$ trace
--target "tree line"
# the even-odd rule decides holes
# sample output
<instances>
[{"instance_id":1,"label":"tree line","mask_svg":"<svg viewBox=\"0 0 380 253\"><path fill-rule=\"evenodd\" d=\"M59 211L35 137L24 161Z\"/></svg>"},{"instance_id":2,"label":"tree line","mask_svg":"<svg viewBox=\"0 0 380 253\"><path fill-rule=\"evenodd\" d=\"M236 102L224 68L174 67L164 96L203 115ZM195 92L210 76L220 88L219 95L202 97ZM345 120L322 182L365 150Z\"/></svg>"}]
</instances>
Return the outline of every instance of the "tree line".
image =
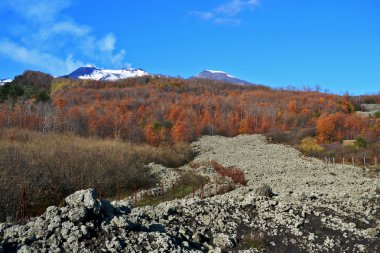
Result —
<instances>
[{"instance_id":1,"label":"tree line","mask_svg":"<svg viewBox=\"0 0 380 253\"><path fill-rule=\"evenodd\" d=\"M45 132L72 132L85 137L114 138L136 143L147 143L156 146L164 143L168 144L191 141L203 135L215 135L234 136L240 134L268 133L285 132L296 129L315 129L319 141L327 143L347 139L354 139L359 136L371 142L379 141L380 123L376 117L363 117L355 114L363 100L380 103L380 96L374 96L361 98L328 94L312 91L275 90L262 86L249 86L235 85L218 81L199 79L186 80L178 78L156 77L144 77L127 79L114 82L85 80L56 79L27 72L26 76L16 77L17 83L11 83L10 86L33 87L48 94L48 99L41 101L35 96L8 96L0 105L0 127L16 127Z\"/></svg>"}]
</instances>

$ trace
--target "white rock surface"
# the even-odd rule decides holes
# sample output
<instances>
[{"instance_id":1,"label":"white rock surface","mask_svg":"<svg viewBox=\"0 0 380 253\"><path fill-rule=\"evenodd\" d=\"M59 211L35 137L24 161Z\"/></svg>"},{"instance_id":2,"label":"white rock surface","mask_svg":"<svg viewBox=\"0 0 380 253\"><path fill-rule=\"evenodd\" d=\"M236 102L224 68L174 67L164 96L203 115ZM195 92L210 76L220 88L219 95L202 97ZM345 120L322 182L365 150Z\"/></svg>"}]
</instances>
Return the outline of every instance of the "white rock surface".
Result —
<instances>
[{"instance_id":1,"label":"white rock surface","mask_svg":"<svg viewBox=\"0 0 380 253\"><path fill-rule=\"evenodd\" d=\"M287 146L267 143L264 137L257 135L244 135L233 138L215 137L203 137L192 145L199 153L194 162L202 164L214 160L226 166L233 166L244 170L248 181L247 186L241 187L226 193L202 199L189 197L161 203L156 206L133 208L128 200L110 203L98 200L94 191L90 189L78 192L66 198L67 207L49 207L45 214L24 225L0 224L0 252L5 252L18 250L22 252L36 251L47 252L61 251L78 252L142 252L219 252L223 251L264 252L380 252L380 178L366 178L362 170L351 166L335 165L327 165L320 160L303 157L297 150ZM155 165L151 165L154 171L171 170ZM202 167L201 172L211 175L214 171Z\"/></svg>"}]
</instances>

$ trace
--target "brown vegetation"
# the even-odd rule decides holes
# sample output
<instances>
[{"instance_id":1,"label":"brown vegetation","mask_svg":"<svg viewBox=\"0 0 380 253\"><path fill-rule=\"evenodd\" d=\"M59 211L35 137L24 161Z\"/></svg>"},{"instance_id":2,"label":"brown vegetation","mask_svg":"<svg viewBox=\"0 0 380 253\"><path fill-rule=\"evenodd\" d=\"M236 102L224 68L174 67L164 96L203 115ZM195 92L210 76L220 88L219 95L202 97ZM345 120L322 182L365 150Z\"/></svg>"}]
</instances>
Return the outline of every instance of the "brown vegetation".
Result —
<instances>
[{"instance_id":1,"label":"brown vegetation","mask_svg":"<svg viewBox=\"0 0 380 253\"><path fill-rule=\"evenodd\" d=\"M232 180L235 184L246 185L247 183L244 172L240 169L235 167L228 167L224 166L217 162L213 160L213 161L201 163L191 162L189 165L191 168L196 169L200 167L201 166L209 166L211 167L218 173L222 176L231 178Z\"/></svg>"},{"instance_id":2,"label":"brown vegetation","mask_svg":"<svg viewBox=\"0 0 380 253\"><path fill-rule=\"evenodd\" d=\"M115 82L62 79L53 79L51 86L51 103L30 103L30 101L20 101L16 103L8 101L0 105L0 126L25 128L45 132L72 132L84 136L92 136L104 138L117 138L131 142L146 143L156 146L162 143L174 143L191 141L203 135L213 135L234 136L239 134L266 133L281 133L294 130L317 129L318 138L325 143L350 138L356 138L359 134L368 139L378 139L380 134L379 129L380 120L373 117L361 117L354 114L355 109L361 101L348 96L340 96L308 91L296 91L274 90L260 86L247 86L228 84L216 81L195 79L187 80L176 78L144 77L123 80Z\"/></svg>"},{"instance_id":3,"label":"brown vegetation","mask_svg":"<svg viewBox=\"0 0 380 253\"><path fill-rule=\"evenodd\" d=\"M104 197L114 196L120 192L128 192L143 188L148 188L155 184L155 179L148 174L148 170L144 168L145 164L152 162L163 164L167 166L175 167L187 162L193 157L189 145L181 144L172 147L166 146L154 147L147 145L138 145L112 140L97 140L81 138L71 134L44 134L16 129L0 129L0 152L1 156L0 163L0 220L4 220L6 217L15 218L19 201L19 185L25 185L27 201L31 215L38 214L50 205L59 205L63 198L77 190L93 187Z\"/></svg>"}]
</instances>

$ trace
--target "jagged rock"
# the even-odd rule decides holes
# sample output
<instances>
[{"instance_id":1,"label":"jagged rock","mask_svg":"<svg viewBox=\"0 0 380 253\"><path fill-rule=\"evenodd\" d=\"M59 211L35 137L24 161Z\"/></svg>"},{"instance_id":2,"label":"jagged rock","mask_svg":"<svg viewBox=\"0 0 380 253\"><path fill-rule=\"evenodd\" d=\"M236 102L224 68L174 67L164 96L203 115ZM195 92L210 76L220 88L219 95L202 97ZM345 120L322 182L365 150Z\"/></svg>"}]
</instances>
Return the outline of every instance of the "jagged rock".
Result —
<instances>
[{"instance_id":1,"label":"jagged rock","mask_svg":"<svg viewBox=\"0 0 380 253\"><path fill-rule=\"evenodd\" d=\"M130 227L132 223L124 216L120 216L122 217L114 217L111 221L111 225L115 226L119 228L125 228Z\"/></svg>"},{"instance_id":2,"label":"jagged rock","mask_svg":"<svg viewBox=\"0 0 380 253\"><path fill-rule=\"evenodd\" d=\"M214 245L223 249L226 248L232 248L236 243L236 236L231 236L224 234L217 234L213 240Z\"/></svg>"},{"instance_id":3,"label":"jagged rock","mask_svg":"<svg viewBox=\"0 0 380 253\"><path fill-rule=\"evenodd\" d=\"M267 197L269 198L273 196L274 195L271 188L268 185L264 184L260 186L255 189L254 191L256 195Z\"/></svg>"},{"instance_id":4,"label":"jagged rock","mask_svg":"<svg viewBox=\"0 0 380 253\"><path fill-rule=\"evenodd\" d=\"M52 219L60 214L60 209L58 207L54 206L51 206L47 208L45 214L45 218L48 220Z\"/></svg>"},{"instance_id":5,"label":"jagged rock","mask_svg":"<svg viewBox=\"0 0 380 253\"><path fill-rule=\"evenodd\" d=\"M69 196L65 199L66 204L71 208L82 207L84 207L92 211L96 214L99 214L101 209L101 201L97 199L97 195L94 189L86 189L88 190L84 190L78 191L73 194Z\"/></svg>"},{"instance_id":6,"label":"jagged rock","mask_svg":"<svg viewBox=\"0 0 380 253\"><path fill-rule=\"evenodd\" d=\"M68 216L69 220L75 223L79 222L84 221L87 215L87 210L86 208L82 206L83 207L78 207L72 208L69 212Z\"/></svg>"}]
</instances>

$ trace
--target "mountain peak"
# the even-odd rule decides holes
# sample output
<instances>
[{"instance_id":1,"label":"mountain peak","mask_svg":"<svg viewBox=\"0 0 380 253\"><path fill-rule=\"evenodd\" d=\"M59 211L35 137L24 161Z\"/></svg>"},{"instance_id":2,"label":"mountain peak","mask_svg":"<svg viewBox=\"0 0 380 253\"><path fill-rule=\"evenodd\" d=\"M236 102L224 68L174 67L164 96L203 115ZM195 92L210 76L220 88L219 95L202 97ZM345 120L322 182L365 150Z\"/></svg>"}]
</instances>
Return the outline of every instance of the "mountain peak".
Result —
<instances>
[{"instance_id":1,"label":"mountain peak","mask_svg":"<svg viewBox=\"0 0 380 253\"><path fill-rule=\"evenodd\" d=\"M12 82L14 80L10 79L0 79L0 85L2 85L6 83Z\"/></svg>"},{"instance_id":2,"label":"mountain peak","mask_svg":"<svg viewBox=\"0 0 380 253\"><path fill-rule=\"evenodd\" d=\"M84 66L84 68L91 68L96 69L96 66L92 64L87 64L89 65Z\"/></svg>"},{"instance_id":3,"label":"mountain peak","mask_svg":"<svg viewBox=\"0 0 380 253\"><path fill-rule=\"evenodd\" d=\"M145 76L150 74L146 72L141 69L134 69L130 68L114 70L110 69L99 69L97 68L93 65L86 65L88 66L78 68L78 69L67 75L69 78L78 79L104 80L109 81L114 81L127 78Z\"/></svg>"},{"instance_id":4,"label":"mountain peak","mask_svg":"<svg viewBox=\"0 0 380 253\"><path fill-rule=\"evenodd\" d=\"M194 77L199 78L201 78L215 80L221 81L238 84L248 85L252 85L252 83L240 79L236 77L231 75L226 72L218 70L205 70Z\"/></svg>"}]
</instances>

